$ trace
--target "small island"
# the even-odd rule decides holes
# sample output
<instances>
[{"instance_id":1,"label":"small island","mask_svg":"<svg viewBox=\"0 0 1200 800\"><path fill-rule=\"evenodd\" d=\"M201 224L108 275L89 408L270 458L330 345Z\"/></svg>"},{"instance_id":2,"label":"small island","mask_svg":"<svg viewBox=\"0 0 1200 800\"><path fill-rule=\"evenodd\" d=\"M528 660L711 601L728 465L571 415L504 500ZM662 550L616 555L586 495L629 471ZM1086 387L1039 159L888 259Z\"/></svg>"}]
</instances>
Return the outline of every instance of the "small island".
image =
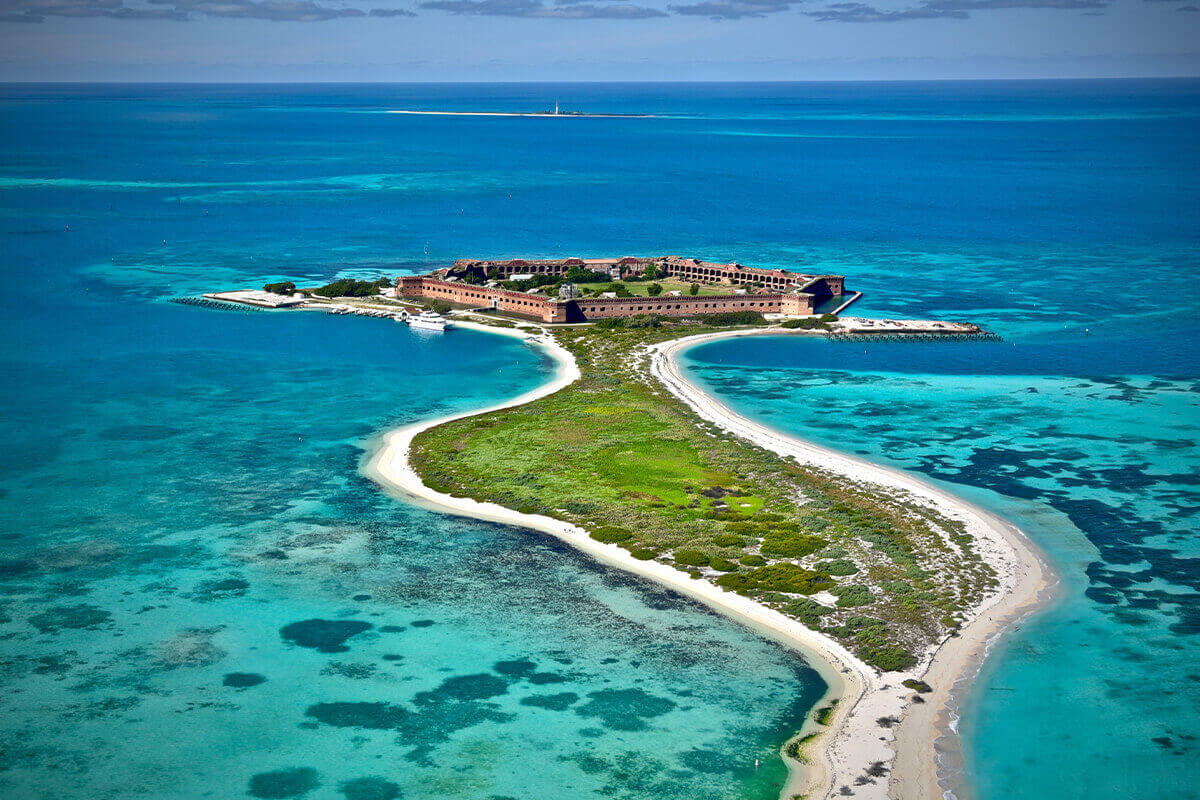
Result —
<instances>
[{"instance_id":1,"label":"small island","mask_svg":"<svg viewBox=\"0 0 1200 800\"><path fill-rule=\"evenodd\" d=\"M768 334L840 337L977 337L990 335L968 322L854 319L838 315L860 295L846 292L844 278L666 256L642 258L461 261L429 274L371 281L346 279L306 290L284 281L257 291L205 295L213 302L406 318L418 308L449 315L455 325L523 338L556 358L559 373L551 383L499 406L410 426L385 435L364 469L377 482L446 511L528 527L558 537L608 564L653 579L798 650L829 684L829 691L808 722L783 748L792 775L784 797L826 797L853 785L856 797L886 797L890 787L911 797L940 795L934 744L944 733L953 682L977 668L988 639L1039 598L1048 583L1043 562L1016 529L920 479L794 439L739 416L689 382L674 361L680 350L711 338Z\"/></svg>"}]
</instances>

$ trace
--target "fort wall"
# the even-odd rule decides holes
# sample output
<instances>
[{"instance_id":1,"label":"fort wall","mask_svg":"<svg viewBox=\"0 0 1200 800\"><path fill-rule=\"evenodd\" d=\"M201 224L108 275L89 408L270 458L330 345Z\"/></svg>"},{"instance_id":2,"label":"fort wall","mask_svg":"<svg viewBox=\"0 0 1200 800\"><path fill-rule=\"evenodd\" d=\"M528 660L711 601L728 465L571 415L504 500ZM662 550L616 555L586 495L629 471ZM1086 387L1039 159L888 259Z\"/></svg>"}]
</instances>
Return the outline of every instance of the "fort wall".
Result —
<instances>
[{"instance_id":1,"label":"fort wall","mask_svg":"<svg viewBox=\"0 0 1200 800\"><path fill-rule=\"evenodd\" d=\"M844 277L831 275L813 276L778 270L768 270L668 256L661 258L562 259L534 261L519 259L500 261L458 260L454 269L508 274L537 274L562 275L574 266L597 271L619 269L622 275L640 275L652 264L666 274L695 283L765 286L766 292L736 294L608 298L580 298L567 300L447 279L447 271L440 271L433 276L400 277L397 284L400 296L442 300L459 305L490 308L551 323L580 322L642 314L677 317L744 311L793 315L811 315L820 302L844 293Z\"/></svg>"}]
</instances>

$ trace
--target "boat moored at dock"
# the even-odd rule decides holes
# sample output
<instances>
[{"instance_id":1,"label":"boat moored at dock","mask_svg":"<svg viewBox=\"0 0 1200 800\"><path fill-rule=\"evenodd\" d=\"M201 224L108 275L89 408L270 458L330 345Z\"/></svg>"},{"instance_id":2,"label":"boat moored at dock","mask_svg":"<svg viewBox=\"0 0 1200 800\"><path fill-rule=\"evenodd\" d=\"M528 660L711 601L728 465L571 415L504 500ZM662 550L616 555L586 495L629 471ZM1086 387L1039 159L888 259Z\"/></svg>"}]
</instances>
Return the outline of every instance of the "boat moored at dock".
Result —
<instances>
[{"instance_id":1,"label":"boat moored at dock","mask_svg":"<svg viewBox=\"0 0 1200 800\"><path fill-rule=\"evenodd\" d=\"M448 319L433 311L429 310L425 310L418 314L408 316L407 320L410 327L425 330L437 331L442 332L454 326Z\"/></svg>"}]
</instances>

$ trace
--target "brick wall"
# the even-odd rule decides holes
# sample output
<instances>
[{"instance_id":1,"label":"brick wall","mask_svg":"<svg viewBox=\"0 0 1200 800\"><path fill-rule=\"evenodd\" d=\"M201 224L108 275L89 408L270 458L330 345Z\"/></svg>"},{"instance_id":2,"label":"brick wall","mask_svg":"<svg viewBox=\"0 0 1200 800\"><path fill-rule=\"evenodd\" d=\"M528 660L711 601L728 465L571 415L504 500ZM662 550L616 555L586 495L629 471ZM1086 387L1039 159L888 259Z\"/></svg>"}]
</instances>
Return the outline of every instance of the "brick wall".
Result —
<instances>
[{"instance_id":1,"label":"brick wall","mask_svg":"<svg viewBox=\"0 0 1200 800\"><path fill-rule=\"evenodd\" d=\"M590 320L644 314L677 317L740 311L754 311L762 313L780 313L782 295L777 294L754 295L683 296L580 299L572 302L584 320Z\"/></svg>"},{"instance_id":2,"label":"brick wall","mask_svg":"<svg viewBox=\"0 0 1200 800\"><path fill-rule=\"evenodd\" d=\"M615 298L591 298L565 301L497 288L491 288L418 276L399 278L398 285L401 296L443 300L459 305L491 308L552 323L577 322L642 314L676 317L743 311L805 315L813 313L815 298L810 294L779 293L706 296L670 296Z\"/></svg>"}]
</instances>

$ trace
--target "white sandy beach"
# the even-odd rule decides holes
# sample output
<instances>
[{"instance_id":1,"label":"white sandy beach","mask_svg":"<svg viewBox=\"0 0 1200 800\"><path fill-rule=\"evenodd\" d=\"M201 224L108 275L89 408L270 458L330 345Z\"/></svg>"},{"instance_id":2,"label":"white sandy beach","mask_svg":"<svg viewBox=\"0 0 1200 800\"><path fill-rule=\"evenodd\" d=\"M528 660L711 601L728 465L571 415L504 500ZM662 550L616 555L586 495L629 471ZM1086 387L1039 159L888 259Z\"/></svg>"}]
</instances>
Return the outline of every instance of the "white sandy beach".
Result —
<instances>
[{"instance_id":1,"label":"white sandy beach","mask_svg":"<svg viewBox=\"0 0 1200 800\"><path fill-rule=\"evenodd\" d=\"M1002 586L957 636L946 641L935 654L909 673L880 675L837 642L784 615L656 561L637 561L624 549L592 539L583 529L546 516L523 514L498 505L443 494L427 488L407 462L411 442L419 432L451 420L521 405L563 389L580 377L573 356L544 334L494 327L455 321L459 326L523 338L542 347L559 363L554 381L502 404L414 424L385 434L364 470L374 480L426 505L455 514L531 528L555 536L604 563L649 578L713 608L802 653L831 687L826 697L840 699L828 729L805 750L811 765L794 771L784 796L828 797L849 785L858 798L940 798L934 747L953 711L951 690L960 674L974 674L984 647L1010 620L1036 604L1049 574L1040 558L1016 529L936 487L904 473L879 466L792 438L743 418L684 379L674 359L679 351L702 341L744 333L720 333L670 341L650 349L648 361L650 372L670 391L703 418L740 437L785 456L862 481L903 490L967 525L982 555L999 571ZM923 703L905 713L912 692L899 684L906 677L925 678L934 688ZM891 777L856 786L854 781L875 763L892 764ZM904 717L899 727L881 728L875 720L888 716Z\"/></svg>"}]
</instances>

